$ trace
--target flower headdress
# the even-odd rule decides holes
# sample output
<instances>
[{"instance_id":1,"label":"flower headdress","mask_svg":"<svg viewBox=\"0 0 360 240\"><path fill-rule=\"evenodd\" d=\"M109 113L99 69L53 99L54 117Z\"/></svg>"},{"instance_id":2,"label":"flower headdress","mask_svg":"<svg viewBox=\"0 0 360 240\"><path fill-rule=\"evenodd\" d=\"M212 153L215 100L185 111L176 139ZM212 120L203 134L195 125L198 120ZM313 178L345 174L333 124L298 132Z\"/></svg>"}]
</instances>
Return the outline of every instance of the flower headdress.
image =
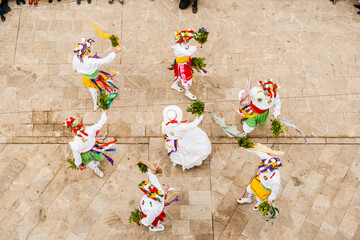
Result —
<instances>
[{"instance_id":1,"label":"flower headdress","mask_svg":"<svg viewBox=\"0 0 360 240\"><path fill-rule=\"evenodd\" d=\"M77 123L74 118L71 117L67 119L63 122L64 125L72 131L72 133L82 138L88 136L88 134L83 131L85 130L83 126L83 125Z\"/></svg>"},{"instance_id":2,"label":"flower headdress","mask_svg":"<svg viewBox=\"0 0 360 240\"><path fill-rule=\"evenodd\" d=\"M193 30L189 28L186 28L186 30L180 31L176 31L175 34L175 43L182 43L186 41L184 40L188 41L190 40L198 34Z\"/></svg>"},{"instance_id":3,"label":"flower headdress","mask_svg":"<svg viewBox=\"0 0 360 240\"><path fill-rule=\"evenodd\" d=\"M147 196L148 197L152 199L161 203L162 202L159 197L164 197L164 194L154 186L147 181L141 181L138 186Z\"/></svg>"},{"instance_id":4,"label":"flower headdress","mask_svg":"<svg viewBox=\"0 0 360 240\"><path fill-rule=\"evenodd\" d=\"M281 163L279 158L269 158L267 159L262 159L262 160L259 165L258 168L261 173L266 173L268 171L272 172L276 169L280 167L282 167L282 163Z\"/></svg>"},{"instance_id":5,"label":"flower headdress","mask_svg":"<svg viewBox=\"0 0 360 240\"><path fill-rule=\"evenodd\" d=\"M272 79L266 79L268 80L263 81L265 82L259 81L259 83L265 92L269 94L270 96L270 98L275 98L277 96L277 92L280 87L276 84L275 85L272 81Z\"/></svg>"},{"instance_id":6,"label":"flower headdress","mask_svg":"<svg viewBox=\"0 0 360 240\"><path fill-rule=\"evenodd\" d=\"M76 54L78 59L82 62L83 62L84 55L85 57L90 51L91 44L95 41L91 38L88 39L84 37L84 39L83 37L80 44L79 42L74 50L75 55Z\"/></svg>"}]
</instances>

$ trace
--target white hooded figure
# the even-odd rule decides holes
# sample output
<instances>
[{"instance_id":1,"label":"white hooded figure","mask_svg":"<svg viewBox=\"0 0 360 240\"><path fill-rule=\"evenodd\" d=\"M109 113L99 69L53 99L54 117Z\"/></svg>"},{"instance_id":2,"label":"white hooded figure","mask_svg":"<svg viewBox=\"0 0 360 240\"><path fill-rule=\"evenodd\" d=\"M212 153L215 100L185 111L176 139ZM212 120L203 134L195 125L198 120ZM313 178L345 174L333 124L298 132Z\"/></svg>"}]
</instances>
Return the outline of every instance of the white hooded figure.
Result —
<instances>
[{"instance_id":1,"label":"white hooded figure","mask_svg":"<svg viewBox=\"0 0 360 240\"><path fill-rule=\"evenodd\" d=\"M172 47L174 50L175 57L174 70L174 81L171 88L179 92L183 92L185 88L185 96L192 100L196 100L198 98L190 92L190 88L192 84L193 80L193 72L192 67L191 56L196 52L198 48L202 47L202 44L199 43L195 46L189 45L189 41L194 37L196 33L190 29L175 32L175 37L176 35L175 43ZM180 82L184 88L178 87Z\"/></svg>"},{"instance_id":2,"label":"white hooded figure","mask_svg":"<svg viewBox=\"0 0 360 240\"><path fill-rule=\"evenodd\" d=\"M100 177L104 176L103 172L98 168L99 163L105 159L104 155L100 152L96 151L90 151L93 149L96 142L96 135L99 130L103 127L107 120L107 114L105 110L101 116L99 122L93 125L85 127L83 131L77 131L76 135L69 144L72 150L75 161L74 162L77 167L83 164L87 166L91 169ZM63 123L66 124L70 120L68 119ZM71 124L78 124L74 120ZM113 145L109 146L110 147Z\"/></svg>"},{"instance_id":3,"label":"white hooded figure","mask_svg":"<svg viewBox=\"0 0 360 240\"><path fill-rule=\"evenodd\" d=\"M250 203L253 201L254 195L257 201L257 202L253 209L254 210L258 210L258 207L261 202L266 201L270 204L276 199L280 191L281 187L281 180L280 171L277 169L282 166L280 159L272 157L265 153L251 150L246 150L250 152L257 154L262 160L259 165L259 172L257 175L247 187L247 191L248 195L246 198L240 198L237 200L239 204Z\"/></svg>"},{"instance_id":4,"label":"white hooded figure","mask_svg":"<svg viewBox=\"0 0 360 240\"><path fill-rule=\"evenodd\" d=\"M260 80L258 86L251 88L251 84L248 84L247 89L239 91L239 96L240 104L244 106L238 111L243 121L243 125L244 135L252 132L257 125L265 125L269 114L269 108L274 107L273 117L277 118L280 114L281 106L280 96L279 98L278 90L280 87L273 83L271 78L263 82Z\"/></svg>"},{"instance_id":5,"label":"white hooded figure","mask_svg":"<svg viewBox=\"0 0 360 240\"><path fill-rule=\"evenodd\" d=\"M180 108L174 105L170 105L164 109L163 114L164 120L161 125L162 129L163 139L170 158L174 165L178 164L182 166L183 170L191 168L195 166L200 166L204 160L208 157L211 152L211 143L206 133L198 127L203 118L204 114L198 117L191 123L184 123L187 121L182 121L182 112Z\"/></svg>"},{"instance_id":6,"label":"white hooded figure","mask_svg":"<svg viewBox=\"0 0 360 240\"><path fill-rule=\"evenodd\" d=\"M163 222L166 215L164 211L165 199L165 193L163 189L156 176L152 173L150 169L148 169L147 173L150 181L144 181L140 183L139 188L144 192L151 192L148 190L152 188L155 193L153 198L147 194L143 196L140 202L139 209L141 211L142 217L141 221L138 223L145 226L149 226L149 231L162 231L166 228L159 222ZM154 187L156 188L156 191L154 191Z\"/></svg>"},{"instance_id":7,"label":"white hooded figure","mask_svg":"<svg viewBox=\"0 0 360 240\"><path fill-rule=\"evenodd\" d=\"M82 41L77 46L74 50L75 55L74 55L72 63L73 69L82 75L83 81L84 86L88 87L92 97L94 106L94 111L98 110L97 100L98 102L98 94L103 91L109 93L115 91L118 89L114 84L112 80L116 74L114 74L99 70L100 67L104 64L110 63L115 59L116 55L120 50L120 46L118 46L107 56L103 58L96 56L89 56L91 45L94 41L93 39L82 38Z\"/></svg>"}]
</instances>

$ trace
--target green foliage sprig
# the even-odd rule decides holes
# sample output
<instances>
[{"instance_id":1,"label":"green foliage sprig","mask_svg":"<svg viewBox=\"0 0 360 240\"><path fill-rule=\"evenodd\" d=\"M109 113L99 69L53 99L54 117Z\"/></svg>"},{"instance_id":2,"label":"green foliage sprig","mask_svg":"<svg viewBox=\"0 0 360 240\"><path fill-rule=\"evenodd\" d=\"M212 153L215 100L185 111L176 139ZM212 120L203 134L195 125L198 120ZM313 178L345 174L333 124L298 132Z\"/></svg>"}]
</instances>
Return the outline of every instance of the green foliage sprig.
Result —
<instances>
[{"instance_id":1,"label":"green foliage sprig","mask_svg":"<svg viewBox=\"0 0 360 240\"><path fill-rule=\"evenodd\" d=\"M139 209L135 209L135 210L131 212L131 214L129 218L129 223L139 223L142 218L142 215Z\"/></svg>"},{"instance_id":2,"label":"green foliage sprig","mask_svg":"<svg viewBox=\"0 0 360 240\"><path fill-rule=\"evenodd\" d=\"M273 138L278 138L281 133L284 133L283 126L283 125L280 121L276 119L272 119L271 122L272 122L270 130L271 130L273 134ZM288 129L286 126L285 130L287 131Z\"/></svg>"},{"instance_id":3,"label":"green foliage sprig","mask_svg":"<svg viewBox=\"0 0 360 240\"><path fill-rule=\"evenodd\" d=\"M119 39L117 35L112 35L110 38L112 46L115 47L117 47L119 45L118 41Z\"/></svg>"},{"instance_id":4,"label":"green foliage sprig","mask_svg":"<svg viewBox=\"0 0 360 240\"><path fill-rule=\"evenodd\" d=\"M142 172L140 173L146 173L148 170L148 166L141 162L140 162L136 164L138 165L136 166L138 166L140 171Z\"/></svg>"},{"instance_id":5,"label":"green foliage sprig","mask_svg":"<svg viewBox=\"0 0 360 240\"><path fill-rule=\"evenodd\" d=\"M191 58L192 65L198 72L202 72L200 70L205 68L206 66L205 62L203 62L207 59L205 58L193 57L195 58Z\"/></svg>"},{"instance_id":6,"label":"green foliage sprig","mask_svg":"<svg viewBox=\"0 0 360 240\"><path fill-rule=\"evenodd\" d=\"M265 220L268 221L271 219L275 219L278 216L279 212L278 208L274 207L271 205L269 205L266 201L259 204L258 211L264 215L264 216L271 215Z\"/></svg>"},{"instance_id":7,"label":"green foliage sprig","mask_svg":"<svg viewBox=\"0 0 360 240\"><path fill-rule=\"evenodd\" d=\"M198 100L195 101L191 104L190 104L186 110L187 112L191 112L193 114L197 117L199 117L204 114L204 111L205 105L202 101Z\"/></svg>"},{"instance_id":8,"label":"green foliage sprig","mask_svg":"<svg viewBox=\"0 0 360 240\"><path fill-rule=\"evenodd\" d=\"M67 159L67 162L71 165L66 168L68 169L70 169L68 168L78 170L80 169L75 165L75 159L74 158L72 159Z\"/></svg>"},{"instance_id":9,"label":"green foliage sprig","mask_svg":"<svg viewBox=\"0 0 360 240\"><path fill-rule=\"evenodd\" d=\"M196 36L194 36L194 39L201 44L203 44L207 42L207 40L209 33L205 28L200 28Z\"/></svg>"},{"instance_id":10,"label":"green foliage sprig","mask_svg":"<svg viewBox=\"0 0 360 240\"><path fill-rule=\"evenodd\" d=\"M109 95L103 91L100 94L99 99L97 103L97 104L101 109L106 110L108 109L107 103L109 98Z\"/></svg>"},{"instance_id":11,"label":"green foliage sprig","mask_svg":"<svg viewBox=\"0 0 360 240\"><path fill-rule=\"evenodd\" d=\"M252 142L245 136L246 137L236 138L236 139L238 142L239 147L247 148L251 148L256 144Z\"/></svg>"}]
</instances>

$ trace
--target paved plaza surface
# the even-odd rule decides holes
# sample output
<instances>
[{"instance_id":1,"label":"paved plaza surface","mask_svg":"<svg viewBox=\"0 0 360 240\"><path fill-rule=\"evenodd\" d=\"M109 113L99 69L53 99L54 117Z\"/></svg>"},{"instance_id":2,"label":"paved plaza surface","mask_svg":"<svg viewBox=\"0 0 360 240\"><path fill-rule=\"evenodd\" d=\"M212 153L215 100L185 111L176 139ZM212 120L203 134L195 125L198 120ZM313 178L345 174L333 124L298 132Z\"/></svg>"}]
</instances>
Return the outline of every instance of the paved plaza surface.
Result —
<instances>
[{"instance_id":1,"label":"paved plaza surface","mask_svg":"<svg viewBox=\"0 0 360 240\"><path fill-rule=\"evenodd\" d=\"M12 11L6 15L6 22L0 24L0 99L0 239L66 239L70 240L91 239L232 239L360 239L360 43L360 18L353 7L354 1L339 1L335 6L326 0L301 1L297 0L199 0L199 12L195 16L190 9L180 11L176 0L129 0L123 8L117 1L112 6L105 1L94 0L90 6L85 1L79 6L73 1L49 4L40 0L38 7L18 6L11 2ZM275 204L280 210L279 217L267 223L261 214L252 210L252 204L240 205L235 200L245 194L246 187L257 172L258 158L237 147L235 139L228 138L207 114L200 126L209 136L212 142L212 153L200 166L183 172L180 166L173 166L167 155L161 137L160 124L164 107L174 103L184 110L191 103L185 96L170 89L173 73L167 69L174 59L172 48L175 31L187 28L205 27L210 32L209 41L193 55L207 58L207 76L196 73L191 92L206 103L206 109L224 117L228 124L240 125L237 96L239 90L244 88L247 80L257 81L272 78L281 86L280 93L282 108L280 117L292 120L307 136L309 144L305 145L297 132L291 129L278 139L272 139L269 123L250 134L251 139L285 153L281 158L282 189ZM66 159L73 156L68 144L72 134L61 124L64 119L73 116L87 126L100 120L100 111L94 113L89 91L82 84L81 76L72 69L73 49L83 36L95 38L91 51L103 57L112 51L109 41L100 38L93 29L93 22L106 33L119 35L122 50L113 62L103 68L118 70L119 97L111 105L108 122L100 132L118 138L117 151L109 154L115 161L114 166L103 162L100 167L104 172L104 178L97 177L91 170L77 171L68 169ZM140 158L162 164L165 173L159 179L162 184L171 186L180 191L180 200L166 208L165 232L152 233L147 228L128 223L129 214L138 204L143 194L136 185L148 176L140 173L135 165ZM193 116L184 112L184 119L193 120Z\"/></svg>"}]
</instances>

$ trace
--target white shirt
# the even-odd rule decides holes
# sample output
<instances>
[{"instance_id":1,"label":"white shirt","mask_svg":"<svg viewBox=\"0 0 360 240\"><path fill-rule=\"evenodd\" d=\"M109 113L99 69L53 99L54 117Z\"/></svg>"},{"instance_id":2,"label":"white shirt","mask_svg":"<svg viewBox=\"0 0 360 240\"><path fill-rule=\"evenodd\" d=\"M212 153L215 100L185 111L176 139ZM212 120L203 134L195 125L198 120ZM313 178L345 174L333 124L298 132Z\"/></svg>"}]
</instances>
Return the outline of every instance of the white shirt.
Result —
<instances>
[{"instance_id":1,"label":"white shirt","mask_svg":"<svg viewBox=\"0 0 360 240\"><path fill-rule=\"evenodd\" d=\"M164 208L165 200L165 192L164 192L162 187L157 178L149 169L147 173L149 178L149 183L156 187L157 189L161 191L161 194L163 194L163 197L158 196L161 201L161 203L150 198L145 195L141 200L140 203L140 209L143 213L147 215L145 219L145 216L141 221L143 225L148 226L152 224L156 217L160 215Z\"/></svg>"},{"instance_id":2,"label":"white shirt","mask_svg":"<svg viewBox=\"0 0 360 240\"><path fill-rule=\"evenodd\" d=\"M178 139L179 139L188 131L192 129L197 127L201 122L204 116L204 115L199 116L201 117L195 118L195 120L193 122L189 123L182 123L175 125L174 126L169 124L170 125L166 126L166 122L163 121L161 125L162 127L162 133L167 135L171 140Z\"/></svg>"},{"instance_id":3,"label":"white shirt","mask_svg":"<svg viewBox=\"0 0 360 240\"><path fill-rule=\"evenodd\" d=\"M276 98L268 96L264 94L264 90L259 86L257 86L252 88L250 94L251 102L258 108L262 110L266 110L272 108L270 107L274 107L274 109L273 116L276 117L280 115L281 107L281 103L280 98L278 93L277 92ZM241 94L246 90L241 90L239 93L239 101L241 98Z\"/></svg>"},{"instance_id":4,"label":"white shirt","mask_svg":"<svg viewBox=\"0 0 360 240\"><path fill-rule=\"evenodd\" d=\"M93 58L89 58L89 56L85 56L83 59L83 62L80 62L76 55L74 56L72 65L73 67L73 69L82 74L93 74L101 65L112 62L115 58L116 54L113 52L111 52L107 57L100 59Z\"/></svg>"},{"instance_id":5,"label":"white shirt","mask_svg":"<svg viewBox=\"0 0 360 240\"><path fill-rule=\"evenodd\" d=\"M197 50L198 49L194 46L183 44L178 44L180 43L173 45L172 48L174 49L174 53L176 57L181 57L190 56L194 54Z\"/></svg>"},{"instance_id":6,"label":"white shirt","mask_svg":"<svg viewBox=\"0 0 360 240\"><path fill-rule=\"evenodd\" d=\"M103 112L101 116L101 117L100 121L96 124L89 126L86 127L84 132L88 134L87 138L82 138L78 136L75 136L74 138L69 144L72 150L75 160L75 165L78 166L82 163L81 153L87 152L88 151L92 149L95 144L96 138L95 139L96 133L97 131L101 129L106 122L107 121L107 117L106 113Z\"/></svg>"}]
</instances>

